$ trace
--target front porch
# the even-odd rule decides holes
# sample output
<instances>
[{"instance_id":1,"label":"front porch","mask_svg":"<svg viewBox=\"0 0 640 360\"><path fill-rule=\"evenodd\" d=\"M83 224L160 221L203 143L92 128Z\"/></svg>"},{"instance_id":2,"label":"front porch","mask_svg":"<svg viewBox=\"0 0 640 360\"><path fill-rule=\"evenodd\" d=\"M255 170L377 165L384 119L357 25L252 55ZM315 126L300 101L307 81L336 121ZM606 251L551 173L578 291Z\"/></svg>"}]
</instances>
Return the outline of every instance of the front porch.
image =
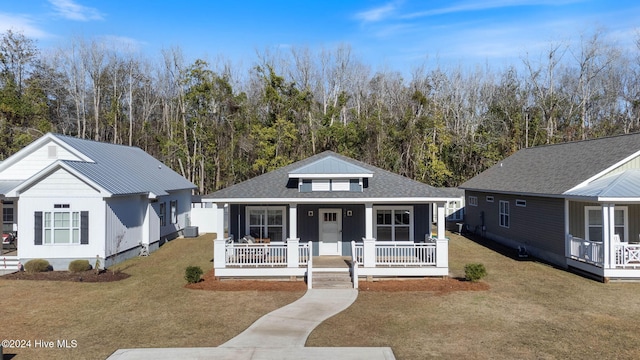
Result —
<instances>
[{"instance_id":1,"label":"front porch","mask_svg":"<svg viewBox=\"0 0 640 360\"><path fill-rule=\"evenodd\" d=\"M567 238L567 249L568 247L567 265L574 268L591 273L606 279L640 279L640 244L634 243L621 242L617 243L612 241L606 243L601 241L591 241L569 235Z\"/></svg>"},{"instance_id":2,"label":"front porch","mask_svg":"<svg viewBox=\"0 0 640 360\"><path fill-rule=\"evenodd\" d=\"M214 240L214 268L217 277L275 277L306 278L310 285L314 271L327 271L327 264L333 262L324 260L340 258L348 260L339 262L338 269L348 266L355 288L359 277L395 277L402 276L413 277L448 276L448 239L430 239L423 243L400 241L395 242L366 239L351 242L351 254L344 257L313 257L312 252L312 242L301 242L297 239L289 239L285 242L275 242L256 244L246 244L234 242L231 238ZM314 259L320 260L318 265L314 265Z\"/></svg>"}]
</instances>

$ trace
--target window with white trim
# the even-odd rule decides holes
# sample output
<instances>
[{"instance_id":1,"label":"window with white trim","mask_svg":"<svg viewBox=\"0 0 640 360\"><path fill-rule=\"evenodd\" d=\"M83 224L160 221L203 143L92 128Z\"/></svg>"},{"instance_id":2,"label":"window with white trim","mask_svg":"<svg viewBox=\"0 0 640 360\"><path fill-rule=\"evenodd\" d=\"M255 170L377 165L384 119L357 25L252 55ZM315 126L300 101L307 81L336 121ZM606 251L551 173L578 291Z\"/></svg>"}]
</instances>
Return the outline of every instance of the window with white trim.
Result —
<instances>
[{"instance_id":1,"label":"window with white trim","mask_svg":"<svg viewBox=\"0 0 640 360\"><path fill-rule=\"evenodd\" d=\"M585 206L585 240L592 241L603 241L603 223L602 208L598 206ZM628 238L628 207L624 206L616 206L614 210L614 233L619 235L621 242L626 242Z\"/></svg>"},{"instance_id":2,"label":"window with white trim","mask_svg":"<svg viewBox=\"0 0 640 360\"><path fill-rule=\"evenodd\" d=\"M494 202L494 196L486 196L486 201L492 203Z\"/></svg>"},{"instance_id":3,"label":"window with white trim","mask_svg":"<svg viewBox=\"0 0 640 360\"><path fill-rule=\"evenodd\" d=\"M515 201L515 205L519 207L526 207L527 205L527 201L525 200L520 199L516 199Z\"/></svg>"},{"instance_id":4,"label":"window with white trim","mask_svg":"<svg viewBox=\"0 0 640 360\"><path fill-rule=\"evenodd\" d=\"M501 200L499 203L499 225L502 227L509 228L510 224L510 217L509 202L507 201Z\"/></svg>"},{"instance_id":5,"label":"window with white trim","mask_svg":"<svg viewBox=\"0 0 640 360\"><path fill-rule=\"evenodd\" d=\"M246 209L246 226L245 230L247 234L257 238L268 238L272 241L285 241L286 233L286 207L252 207L248 206Z\"/></svg>"},{"instance_id":6,"label":"window with white trim","mask_svg":"<svg viewBox=\"0 0 640 360\"><path fill-rule=\"evenodd\" d=\"M377 207L375 211L376 220L374 237L379 241L413 241L413 207Z\"/></svg>"},{"instance_id":7,"label":"window with white trim","mask_svg":"<svg viewBox=\"0 0 640 360\"><path fill-rule=\"evenodd\" d=\"M44 244L80 244L80 212L75 211L71 212L53 211L55 212L43 212L43 227L44 235L43 239Z\"/></svg>"},{"instance_id":8,"label":"window with white trim","mask_svg":"<svg viewBox=\"0 0 640 360\"><path fill-rule=\"evenodd\" d=\"M5 201L2 205L3 209L2 216L2 220L3 224L2 229L3 232L9 232L13 231L14 217L14 205L12 201Z\"/></svg>"},{"instance_id":9,"label":"window with white trim","mask_svg":"<svg viewBox=\"0 0 640 360\"><path fill-rule=\"evenodd\" d=\"M178 223L178 219L177 200L172 200L170 203L170 210L171 222L172 224L176 224Z\"/></svg>"},{"instance_id":10,"label":"window with white trim","mask_svg":"<svg viewBox=\"0 0 640 360\"><path fill-rule=\"evenodd\" d=\"M468 205L472 206L476 206L478 205L478 201L476 196L469 196L468 199Z\"/></svg>"},{"instance_id":11,"label":"window with white trim","mask_svg":"<svg viewBox=\"0 0 640 360\"><path fill-rule=\"evenodd\" d=\"M454 221L459 221L463 219L463 216L464 212L462 206L462 201L458 200L453 200L455 201L448 201L446 207L446 214L447 220Z\"/></svg>"},{"instance_id":12,"label":"window with white trim","mask_svg":"<svg viewBox=\"0 0 640 360\"><path fill-rule=\"evenodd\" d=\"M166 202L163 202L159 204L159 217L160 225L162 226L166 226Z\"/></svg>"}]
</instances>

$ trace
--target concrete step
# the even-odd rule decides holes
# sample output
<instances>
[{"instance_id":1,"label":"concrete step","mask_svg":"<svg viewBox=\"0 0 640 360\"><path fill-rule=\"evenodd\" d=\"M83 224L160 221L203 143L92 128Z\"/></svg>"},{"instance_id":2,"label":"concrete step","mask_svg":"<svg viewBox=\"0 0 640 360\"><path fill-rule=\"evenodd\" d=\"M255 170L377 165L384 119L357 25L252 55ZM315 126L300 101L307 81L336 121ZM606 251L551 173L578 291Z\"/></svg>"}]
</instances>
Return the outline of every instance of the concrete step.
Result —
<instances>
[{"instance_id":1,"label":"concrete step","mask_svg":"<svg viewBox=\"0 0 640 360\"><path fill-rule=\"evenodd\" d=\"M341 271L342 272L313 272L313 281L312 288L317 289L340 289L353 288L350 273Z\"/></svg>"}]
</instances>

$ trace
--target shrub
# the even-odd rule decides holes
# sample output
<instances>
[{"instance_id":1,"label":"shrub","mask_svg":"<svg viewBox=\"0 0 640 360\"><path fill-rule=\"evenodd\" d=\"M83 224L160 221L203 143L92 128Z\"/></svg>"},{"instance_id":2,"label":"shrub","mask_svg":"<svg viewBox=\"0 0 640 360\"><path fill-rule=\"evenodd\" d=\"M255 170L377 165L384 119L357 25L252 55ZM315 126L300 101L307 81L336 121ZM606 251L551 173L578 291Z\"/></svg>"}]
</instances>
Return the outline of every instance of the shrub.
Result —
<instances>
[{"instance_id":1,"label":"shrub","mask_svg":"<svg viewBox=\"0 0 640 360\"><path fill-rule=\"evenodd\" d=\"M44 272L52 270L52 268L50 264L47 260L41 259L32 259L25 263L24 266L25 271L31 273Z\"/></svg>"},{"instance_id":2,"label":"shrub","mask_svg":"<svg viewBox=\"0 0 640 360\"><path fill-rule=\"evenodd\" d=\"M475 282L479 280L487 275L487 273L486 269L484 265L479 263L474 263L470 264L466 264L464 268L466 280L470 281Z\"/></svg>"},{"instance_id":3,"label":"shrub","mask_svg":"<svg viewBox=\"0 0 640 360\"><path fill-rule=\"evenodd\" d=\"M88 260L74 260L69 263L68 270L71 272L81 272L86 271L91 269L91 266Z\"/></svg>"},{"instance_id":4,"label":"shrub","mask_svg":"<svg viewBox=\"0 0 640 360\"><path fill-rule=\"evenodd\" d=\"M195 283L199 282L203 273L203 271L200 267L196 266L190 266L186 268L185 273L185 278L188 282L189 283Z\"/></svg>"}]
</instances>

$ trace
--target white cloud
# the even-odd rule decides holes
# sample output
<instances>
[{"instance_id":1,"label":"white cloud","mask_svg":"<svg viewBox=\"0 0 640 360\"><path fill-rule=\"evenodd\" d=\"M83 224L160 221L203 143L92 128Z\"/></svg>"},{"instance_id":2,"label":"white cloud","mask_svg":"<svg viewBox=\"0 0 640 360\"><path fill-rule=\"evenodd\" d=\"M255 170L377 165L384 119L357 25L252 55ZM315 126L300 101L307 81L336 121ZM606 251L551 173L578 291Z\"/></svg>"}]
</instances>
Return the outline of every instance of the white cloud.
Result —
<instances>
[{"instance_id":1,"label":"white cloud","mask_svg":"<svg viewBox=\"0 0 640 360\"><path fill-rule=\"evenodd\" d=\"M55 10L58 15L66 19L85 22L92 20L102 20L103 16L97 9L84 6L80 5L76 3L72 0L48 0L53 5Z\"/></svg>"},{"instance_id":2,"label":"white cloud","mask_svg":"<svg viewBox=\"0 0 640 360\"><path fill-rule=\"evenodd\" d=\"M396 10L396 6L391 3L386 5L356 14L356 18L366 22L374 22L383 20Z\"/></svg>"},{"instance_id":3,"label":"white cloud","mask_svg":"<svg viewBox=\"0 0 640 360\"><path fill-rule=\"evenodd\" d=\"M36 22L30 17L13 14L4 13L0 13L0 31L5 32L9 30L20 33L29 38L47 38L52 36L35 25Z\"/></svg>"}]
</instances>

